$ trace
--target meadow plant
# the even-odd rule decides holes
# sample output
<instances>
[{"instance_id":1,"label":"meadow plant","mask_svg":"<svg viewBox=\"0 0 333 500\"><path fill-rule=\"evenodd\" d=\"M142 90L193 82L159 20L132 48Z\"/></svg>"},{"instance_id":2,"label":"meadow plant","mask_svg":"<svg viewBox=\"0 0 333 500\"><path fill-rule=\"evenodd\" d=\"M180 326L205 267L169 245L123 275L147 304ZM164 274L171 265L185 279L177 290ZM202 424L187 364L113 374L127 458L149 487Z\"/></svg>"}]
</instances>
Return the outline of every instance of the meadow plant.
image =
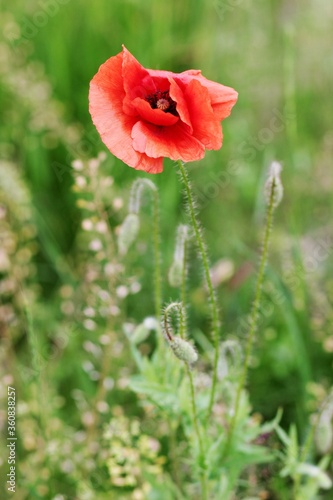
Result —
<instances>
[{"instance_id":1,"label":"meadow plant","mask_svg":"<svg viewBox=\"0 0 333 500\"><path fill-rule=\"evenodd\" d=\"M0 162L0 330L2 338L0 353L0 399L5 404L7 385L18 384L19 469L16 498L64 500L70 499L181 500L196 498L204 500L302 500L329 499L332 488L333 406L331 388L312 382L305 356L299 369L310 398L302 396L309 418L303 427L292 424L285 430L282 408L270 419L253 410L249 387L251 368L256 362L256 344L265 344L271 316L265 308L267 297L288 313L288 299L271 271L266 274L269 251L274 245L272 229L274 216L283 200L282 167L278 161L269 162L264 186L260 186L258 198L266 213L253 300L246 319L235 316L243 334L229 333L225 325L228 311L215 286L219 284L218 264L226 265L221 272L234 277L233 262L224 259L212 266L188 162L202 159L207 150L218 150L222 144L221 121L228 117L237 99L237 91L204 78L197 69L178 73L144 69L126 48L102 65L90 86L90 111L94 123L109 151L138 172L129 192L120 188L113 159L103 151L95 157L77 153L84 133L78 124L68 124L42 67L29 60L33 45L30 39L15 46L15 36L0 45L0 76L8 101L16 100L27 116L29 126L48 152L62 146L75 161L51 162L51 173L58 183L71 181L77 215L70 229L75 229L70 256L59 250L38 203L39 191L32 200L28 183L20 178L15 152L6 141L1 145L7 159ZM186 211L178 227L170 228L175 237L172 256L167 254L161 227L167 214L159 212L164 187L145 175L162 173L164 158L171 158L181 184ZM301 266L296 276L288 269L293 248L284 254L283 266L294 304L307 304L303 286L321 272L331 248L324 237L313 271ZM328 353L333 352L331 331L331 307L319 286L309 290L309 315L315 334ZM42 159L29 152L30 177L36 181ZM21 31L9 12L0 21L8 33ZM226 8L214 5L222 19L238 7L234 1ZM207 301L208 318L199 325L197 308ZM47 307L41 299L47 288L50 296ZM60 202L62 218L67 221L66 208ZM13 110L15 126L24 128ZM0 412L0 426L5 427L5 414ZM52 261L54 276L44 260ZM1 471L5 471L6 461L0 460Z\"/></svg>"},{"instance_id":2,"label":"meadow plant","mask_svg":"<svg viewBox=\"0 0 333 500\"><path fill-rule=\"evenodd\" d=\"M201 260L209 299L212 334L213 360L212 373L208 377L209 382L199 391L191 371L201 357L188 339L186 313L188 306L186 287L187 270L186 247L189 231L185 225L178 228L173 262L169 271L169 284L180 288L181 302L171 302L165 307L162 317L162 328L167 345L182 365L177 366L160 342L150 358L144 357L138 348L140 341L148 338L148 329L141 327L139 341L137 331L131 348L140 374L132 377L130 388L152 401L168 420L177 418L179 424L170 428L170 458L173 462L172 470L176 470L177 453L174 449L175 438L172 434L181 430L189 439L192 484L186 487L177 472L174 478L180 496L199 496L203 498L231 498L241 477L250 465L268 463L278 459L273 451L260 443L261 437L276 430L286 448L298 445L294 433L290 440L278 426L281 415L269 424L254 423L251 415L246 386L253 345L257 329L274 212L282 200L281 164L274 162L270 166L264 191L267 209L265 228L254 299L248 322L248 329L241 366L238 358L236 376L228 379L222 375L220 355L226 348L220 346L220 324L216 293L213 286L208 253L203 232L197 216L194 197L185 162L202 158L205 149L218 149L223 144L219 122L228 116L237 99L237 92L204 79L199 72L192 70L179 75L161 71L145 70L124 47L123 52L108 60L90 83L90 111L94 122L104 142L111 151L131 167L151 173L159 173L163 168L161 159L165 156L175 160L184 187L189 223L192 228L194 242ZM138 236L139 222L138 216L141 192L146 184L155 193L156 189L150 181L139 179L133 183L128 214L120 229L118 242L120 253L124 255ZM331 481L321 468L329 465L326 459L318 467L301 462L304 457L293 452L294 462L282 470L281 477L290 475L294 482L295 500L305 488L300 476L317 477L312 483L314 490L331 487ZM161 296L160 275L158 217L154 217L155 274L159 301ZM217 418L216 407L220 404L225 408L222 422ZM221 398L227 387L230 398L227 402ZM172 388L177 378L179 390L176 396ZM176 314L176 326L172 325L172 317ZM199 478L200 488L195 483L195 478ZM111 74L117 82L111 84ZM154 210L158 211L156 196ZM287 463L289 454L287 449L285 457ZM184 367L188 378L183 378ZM158 302L155 313L159 316Z\"/></svg>"}]
</instances>

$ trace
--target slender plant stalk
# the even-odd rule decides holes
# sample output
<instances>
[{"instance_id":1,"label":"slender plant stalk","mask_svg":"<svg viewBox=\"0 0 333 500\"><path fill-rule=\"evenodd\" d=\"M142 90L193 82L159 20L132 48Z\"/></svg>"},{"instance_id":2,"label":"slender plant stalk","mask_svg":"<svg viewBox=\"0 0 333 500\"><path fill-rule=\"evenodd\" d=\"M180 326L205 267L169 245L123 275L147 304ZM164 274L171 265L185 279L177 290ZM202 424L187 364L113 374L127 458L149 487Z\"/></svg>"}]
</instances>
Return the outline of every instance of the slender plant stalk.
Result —
<instances>
[{"instance_id":1,"label":"slender plant stalk","mask_svg":"<svg viewBox=\"0 0 333 500\"><path fill-rule=\"evenodd\" d=\"M204 452L204 448L201 434L197 415L197 411L195 397L195 392L192 373L190 368L187 364L187 372L190 384L190 390L192 410L194 426L198 441L201 458L204 462L206 461ZM208 495L207 476L206 467L204 466L200 471L200 476L202 495L202 500L208 500Z\"/></svg>"},{"instance_id":2,"label":"slender plant stalk","mask_svg":"<svg viewBox=\"0 0 333 500\"><path fill-rule=\"evenodd\" d=\"M236 395L234 411L230 425L224 452L224 458L228 455L234 432L239 410L241 395L245 386L249 365L252 348L258 320L261 300L263 280L268 256L269 245L275 205L275 192L276 184L273 179L271 186L267 211L266 221L263 244L258 274L255 291L255 296L250 315L249 324L249 330L245 350L245 357L243 365L243 370L240 377Z\"/></svg>"},{"instance_id":3,"label":"slender plant stalk","mask_svg":"<svg viewBox=\"0 0 333 500\"><path fill-rule=\"evenodd\" d=\"M182 270L181 291L181 302L186 312L186 305L187 301L186 294L186 285L187 271L186 260L187 242L185 237L184 244L184 250L183 255ZM180 336L185 339L185 333L187 328L186 319L186 314L185 312L185 317L183 318L183 322L181 322L180 327Z\"/></svg>"},{"instance_id":4,"label":"slender plant stalk","mask_svg":"<svg viewBox=\"0 0 333 500\"><path fill-rule=\"evenodd\" d=\"M216 298L210 274L208 253L206 247L200 227L200 225L195 212L193 195L187 172L183 164L179 159L178 164L181 174L188 202L188 209L191 222L193 228L204 270L205 278L209 295L210 310L212 321L212 332L214 347L213 376L212 385L207 413L206 423L207 422L211 414L214 402L217 382L217 373L219 349L219 319Z\"/></svg>"},{"instance_id":5,"label":"slender plant stalk","mask_svg":"<svg viewBox=\"0 0 333 500\"><path fill-rule=\"evenodd\" d=\"M184 339L186 336L186 331L187 327L186 318L186 305L187 301L186 292L187 264L186 266L187 243L187 239L185 237L184 245L182 269L181 292L181 301L184 309L184 313L183 317L180 322L180 336ZM204 449L198 421L194 386L193 377L190 367L186 364L187 374L189 379L190 387L191 402L193 418L194 425L198 441L199 446L200 454L203 460L205 460L204 453ZM208 493L207 480L206 469L204 468L201 472L201 487L203 500L208 499Z\"/></svg>"},{"instance_id":6,"label":"slender plant stalk","mask_svg":"<svg viewBox=\"0 0 333 500\"><path fill-rule=\"evenodd\" d=\"M200 461L204 465L200 467L200 480L203 500L208 500L206 463L202 436L200 430L198 418L193 377L189 364L185 363L190 385L190 396L194 429L199 447ZM178 302L173 302L167 306L164 310L163 318L165 335L169 342L173 342L173 332L168 323L168 318L172 310L176 309L179 315L178 317L179 323L178 328L181 333L180 337L186 340L186 313L182 303Z\"/></svg>"},{"instance_id":7,"label":"slender plant stalk","mask_svg":"<svg viewBox=\"0 0 333 500\"><path fill-rule=\"evenodd\" d=\"M155 302L155 309L156 319L160 318L162 306L161 274L161 266L160 243L160 232L159 209L159 200L157 188L153 193L153 236L154 258L154 280Z\"/></svg>"}]
</instances>

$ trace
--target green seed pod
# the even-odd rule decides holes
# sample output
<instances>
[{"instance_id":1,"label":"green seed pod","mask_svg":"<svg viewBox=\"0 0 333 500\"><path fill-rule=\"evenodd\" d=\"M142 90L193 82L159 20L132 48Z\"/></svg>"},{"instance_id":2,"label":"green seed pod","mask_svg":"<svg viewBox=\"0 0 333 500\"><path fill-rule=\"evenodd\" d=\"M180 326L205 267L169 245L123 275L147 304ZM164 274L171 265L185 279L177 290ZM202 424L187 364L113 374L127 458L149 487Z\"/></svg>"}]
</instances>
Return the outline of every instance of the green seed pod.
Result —
<instances>
[{"instance_id":1,"label":"green seed pod","mask_svg":"<svg viewBox=\"0 0 333 500\"><path fill-rule=\"evenodd\" d=\"M135 240L137 236L139 229L140 224L138 215L133 213L129 213L121 225L118 237L118 246L120 255L125 255L131 245Z\"/></svg>"},{"instance_id":2,"label":"green seed pod","mask_svg":"<svg viewBox=\"0 0 333 500\"><path fill-rule=\"evenodd\" d=\"M195 349L191 343L179 337L173 337L173 339L169 341L169 344L176 357L183 361L189 365L194 364L198 359L198 355Z\"/></svg>"}]
</instances>

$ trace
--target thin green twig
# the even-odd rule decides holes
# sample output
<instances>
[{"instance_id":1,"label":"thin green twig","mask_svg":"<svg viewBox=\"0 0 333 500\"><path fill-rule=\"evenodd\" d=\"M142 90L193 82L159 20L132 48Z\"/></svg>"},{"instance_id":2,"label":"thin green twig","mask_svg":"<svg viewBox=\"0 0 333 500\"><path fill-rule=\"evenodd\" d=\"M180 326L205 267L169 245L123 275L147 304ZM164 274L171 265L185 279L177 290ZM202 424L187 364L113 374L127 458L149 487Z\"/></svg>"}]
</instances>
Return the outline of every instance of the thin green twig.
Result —
<instances>
[{"instance_id":1,"label":"thin green twig","mask_svg":"<svg viewBox=\"0 0 333 500\"><path fill-rule=\"evenodd\" d=\"M161 275L161 267L160 244L160 231L159 208L159 200L158 193L157 189L153 193L154 200L153 215L153 235L154 257L154 277L155 299L155 310L156 318L160 317L162 306L162 298Z\"/></svg>"},{"instance_id":2,"label":"thin green twig","mask_svg":"<svg viewBox=\"0 0 333 500\"><path fill-rule=\"evenodd\" d=\"M217 382L217 373L219 349L219 318L216 298L210 274L208 254L198 219L195 212L193 195L187 172L182 162L179 159L177 163L178 164L182 178L188 203L188 209L191 222L193 228L204 270L205 278L209 295L210 310L212 321L212 332L214 347L213 376L212 385L207 413L206 422L207 422L211 414L214 402Z\"/></svg>"},{"instance_id":3,"label":"thin green twig","mask_svg":"<svg viewBox=\"0 0 333 500\"><path fill-rule=\"evenodd\" d=\"M208 494L207 475L206 466L205 462L206 462L203 443L198 421L196 403L195 396L195 392L192 373L190 368L187 364L187 372L190 384L190 390L191 400L193 419L194 426L198 441L201 460L203 464L200 469L200 476L202 495L202 500L208 500Z\"/></svg>"},{"instance_id":4,"label":"thin green twig","mask_svg":"<svg viewBox=\"0 0 333 500\"><path fill-rule=\"evenodd\" d=\"M263 245L255 291L255 296L250 315L249 324L249 333L247 339L245 350L245 357L242 371L237 389L234 411L230 425L224 452L224 458L228 455L234 432L238 416L240 404L241 395L245 385L248 371L254 336L256 331L260 305L261 300L263 279L268 255L270 237L273 219L273 215L275 206L275 191L276 185L273 179L271 186L268 205L264 237Z\"/></svg>"},{"instance_id":5,"label":"thin green twig","mask_svg":"<svg viewBox=\"0 0 333 500\"><path fill-rule=\"evenodd\" d=\"M185 363L190 386L190 397L194 430L196 435L199 448L200 458L200 480L203 500L208 500L207 483L207 472L203 441L200 430L197 409L195 395L195 391L192 372L188 363ZM171 342L173 341L173 331L169 324L169 316L173 310L177 310L178 314L178 330L182 332L182 338L186 339L187 335L186 328L186 312L182 303L178 302L171 302L164 310L163 320L164 324L164 330L166 338Z\"/></svg>"}]
</instances>

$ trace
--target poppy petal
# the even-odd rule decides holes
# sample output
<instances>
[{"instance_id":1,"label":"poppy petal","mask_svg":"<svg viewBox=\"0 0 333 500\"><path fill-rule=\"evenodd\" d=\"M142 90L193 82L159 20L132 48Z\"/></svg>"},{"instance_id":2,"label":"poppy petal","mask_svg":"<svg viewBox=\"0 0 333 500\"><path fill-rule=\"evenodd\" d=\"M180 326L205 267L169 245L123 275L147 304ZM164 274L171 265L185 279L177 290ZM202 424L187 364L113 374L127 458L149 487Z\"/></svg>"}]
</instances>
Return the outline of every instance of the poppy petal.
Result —
<instances>
[{"instance_id":1,"label":"poppy petal","mask_svg":"<svg viewBox=\"0 0 333 500\"><path fill-rule=\"evenodd\" d=\"M168 157L173 160L194 161L198 160L204 157L205 149L201 142L187 132L183 124L179 123L171 127L159 127L139 120L134 126L132 130L133 146L135 150L141 153L145 153L150 157L156 158L161 156Z\"/></svg>"},{"instance_id":2,"label":"poppy petal","mask_svg":"<svg viewBox=\"0 0 333 500\"><path fill-rule=\"evenodd\" d=\"M145 170L145 165L151 169L159 172L163 170L161 159L154 159L146 157L133 149L131 135L131 130L138 119L124 114L122 106L122 102L125 95L123 84L121 68L122 68L122 53L110 58L100 67L98 72L91 81L89 95L89 108L92 119L104 143L113 154L130 166L134 168Z\"/></svg>"},{"instance_id":3,"label":"poppy petal","mask_svg":"<svg viewBox=\"0 0 333 500\"><path fill-rule=\"evenodd\" d=\"M187 104L190 114L193 127L193 135L208 149L218 150L222 145L222 130L220 122L216 117L210 103L210 96L207 88L202 86L198 80L192 79L186 87L185 93Z\"/></svg>"},{"instance_id":4,"label":"poppy petal","mask_svg":"<svg viewBox=\"0 0 333 500\"><path fill-rule=\"evenodd\" d=\"M126 96L123 105L124 112L128 114L138 114L133 110L132 101L137 97L145 98L148 95L156 92L156 87L154 82L149 73L123 45L123 52L122 75L124 84L124 88Z\"/></svg>"},{"instance_id":5,"label":"poppy petal","mask_svg":"<svg viewBox=\"0 0 333 500\"><path fill-rule=\"evenodd\" d=\"M191 121L190 114L188 109L186 100L182 90L173 78L170 78L170 90L169 92L170 96L177 104L176 108L182 122L189 126L189 132L192 133L193 129Z\"/></svg>"},{"instance_id":6,"label":"poppy petal","mask_svg":"<svg viewBox=\"0 0 333 500\"><path fill-rule=\"evenodd\" d=\"M179 119L179 117L174 115L170 113L165 112L160 109L153 109L147 101L138 97L133 100L132 103L135 108L141 117L146 121L153 124L163 126L167 126L174 125Z\"/></svg>"},{"instance_id":7,"label":"poppy petal","mask_svg":"<svg viewBox=\"0 0 333 500\"><path fill-rule=\"evenodd\" d=\"M207 79L201 75L201 71L197 70L188 70L176 76L187 85L194 79L200 82L202 86L208 89L213 110L216 117L219 121L221 121L230 115L232 108L238 100L238 93L234 89L212 81Z\"/></svg>"},{"instance_id":8,"label":"poppy petal","mask_svg":"<svg viewBox=\"0 0 333 500\"><path fill-rule=\"evenodd\" d=\"M238 93L234 89L209 80L208 80L202 76L198 80L201 84L201 85L207 88L209 93L213 110L216 117L219 121L223 120L229 116L233 107L237 101L238 97Z\"/></svg>"}]
</instances>

